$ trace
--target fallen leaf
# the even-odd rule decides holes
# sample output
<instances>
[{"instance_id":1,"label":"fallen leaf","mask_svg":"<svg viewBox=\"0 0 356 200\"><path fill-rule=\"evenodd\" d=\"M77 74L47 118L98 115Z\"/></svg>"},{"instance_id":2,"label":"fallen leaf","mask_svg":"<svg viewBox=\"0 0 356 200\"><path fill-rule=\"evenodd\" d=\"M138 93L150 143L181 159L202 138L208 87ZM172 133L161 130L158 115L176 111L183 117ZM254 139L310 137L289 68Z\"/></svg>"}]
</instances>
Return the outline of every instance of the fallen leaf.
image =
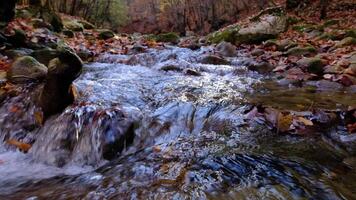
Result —
<instances>
[{"instance_id":1,"label":"fallen leaf","mask_svg":"<svg viewBox=\"0 0 356 200\"><path fill-rule=\"evenodd\" d=\"M314 125L312 121L307 119L303 117L298 117L298 121L301 122L306 126L313 126Z\"/></svg>"},{"instance_id":2,"label":"fallen leaf","mask_svg":"<svg viewBox=\"0 0 356 200\"><path fill-rule=\"evenodd\" d=\"M44 120L44 117L42 112L38 111L37 110L34 114L35 119L37 123L38 124L42 125Z\"/></svg>"},{"instance_id":3,"label":"fallen leaf","mask_svg":"<svg viewBox=\"0 0 356 200\"><path fill-rule=\"evenodd\" d=\"M8 140L6 142L7 144L15 146L22 151L26 153L28 152L28 151L32 146L29 144L28 144L21 142L18 141L13 139Z\"/></svg>"}]
</instances>

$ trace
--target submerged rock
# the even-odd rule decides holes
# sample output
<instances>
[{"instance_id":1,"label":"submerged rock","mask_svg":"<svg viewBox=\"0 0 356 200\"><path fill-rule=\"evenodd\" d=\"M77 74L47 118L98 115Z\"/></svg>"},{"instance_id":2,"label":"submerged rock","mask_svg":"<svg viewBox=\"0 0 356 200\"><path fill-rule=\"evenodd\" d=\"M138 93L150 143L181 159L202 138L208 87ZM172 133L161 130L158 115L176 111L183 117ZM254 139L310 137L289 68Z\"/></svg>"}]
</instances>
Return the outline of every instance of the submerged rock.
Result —
<instances>
[{"instance_id":1,"label":"submerged rock","mask_svg":"<svg viewBox=\"0 0 356 200\"><path fill-rule=\"evenodd\" d=\"M7 77L11 82L20 83L30 81L37 81L45 78L47 74L47 67L44 65L38 62L35 58L29 56L25 56L17 59L15 61L11 66L9 71L8 72Z\"/></svg>"}]
</instances>

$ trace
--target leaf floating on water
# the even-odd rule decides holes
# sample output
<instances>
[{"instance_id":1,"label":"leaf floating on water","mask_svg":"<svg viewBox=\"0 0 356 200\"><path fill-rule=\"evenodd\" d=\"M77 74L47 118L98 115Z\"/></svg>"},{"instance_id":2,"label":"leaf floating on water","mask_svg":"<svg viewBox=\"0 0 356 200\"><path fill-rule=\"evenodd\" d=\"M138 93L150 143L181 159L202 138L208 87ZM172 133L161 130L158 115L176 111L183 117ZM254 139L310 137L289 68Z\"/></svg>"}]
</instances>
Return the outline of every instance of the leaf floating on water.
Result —
<instances>
[{"instance_id":1,"label":"leaf floating on water","mask_svg":"<svg viewBox=\"0 0 356 200\"><path fill-rule=\"evenodd\" d=\"M29 144L17 141L18 140L11 139L9 140L7 140L6 143L10 145L16 146L17 148L25 153L27 153L32 146Z\"/></svg>"}]
</instances>

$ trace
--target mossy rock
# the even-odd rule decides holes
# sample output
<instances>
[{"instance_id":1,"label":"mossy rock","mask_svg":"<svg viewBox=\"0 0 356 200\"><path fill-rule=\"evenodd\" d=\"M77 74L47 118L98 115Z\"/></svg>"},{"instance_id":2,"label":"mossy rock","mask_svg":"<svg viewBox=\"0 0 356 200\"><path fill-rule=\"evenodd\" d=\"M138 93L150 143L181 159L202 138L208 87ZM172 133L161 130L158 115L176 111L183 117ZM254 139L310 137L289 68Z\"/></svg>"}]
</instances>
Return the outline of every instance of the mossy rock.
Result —
<instances>
[{"instance_id":1,"label":"mossy rock","mask_svg":"<svg viewBox=\"0 0 356 200\"><path fill-rule=\"evenodd\" d=\"M166 33L158 34L156 37L156 41L159 42L163 42L176 44L178 43L180 38L178 34L173 32L168 32L170 33Z\"/></svg>"},{"instance_id":2,"label":"mossy rock","mask_svg":"<svg viewBox=\"0 0 356 200\"><path fill-rule=\"evenodd\" d=\"M104 30L99 30L99 36L98 34L99 39L107 40L108 39L115 37L115 33L113 31L106 29L102 29Z\"/></svg>"},{"instance_id":3,"label":"mossy rock","mask_svg":"<svg viewBox=\"0 0 356 200\"><path fill-rule=\"evenodd\" d=\"M251 44L260 43L269 39L277 38L278 35L283 32L287 30L287 19L283 8L279 7L271 8L266 10L262 11L256 16L251 18L248 24L242 25L233 25L213 33L208 36L208 40L213 43L219 43L223 41L229 42L236 45L243 44Z\"/></svg>"},{"instance_id":4,"label":"mossy rock","mask_svg":"<svg viewBox=\"0 0 356 200\"><path fill-rule=\"evenodd\" d=\"M92 30L90 29L95 29L96 28L95 25L87 21L82 20L78 22L81 23L85 29Z\"/></svg>"},{"instance_id":5,"label":"mossy rock","mask_svg":"<svg viewBox=\"0 0 356 200\"><path fill-rule=\"evenodd\" d=\"M29 56L25 56L17 59L15 61L11 66L11 67L7 74L7 78L11 81L17 83L19 83L31 81L35 81L40 80L45 78L47 74L47 67L44 65L38 62L35 58Z\"/></svg>"},{"instance_id":6,"label":"mossy rock","mask_svg":"<svg viewBox=\"0 0 356 200\"><path fill-rule=\"evenodd\" d=\"M63 31L62 30L64 26L64 23L61 18L58 14L52 11L47 11L47 9L44 13L42 10L42 17L44 21L52 25L54 31L57 32Z\"/></svg>"},{"instance_id":7,"label":"mossy rock","mask_svg":"<svg viewBox=\"0 0 356 200\"><path fill-rule=\"evenodd\" d=\"M324 27L322 26L318 26L314 24L299 24L301 25L296 25L291 28L294 30L302 33L306 32L310 32L315 30L319 31L323 31L324 29Z\"/></svg>"},{"instance_id":8,"label":"mossy rock","mask_svg":"<svg viewBox=\"0 0 356 200\"><path fill-rule=\"evenodd\" d=\"M31 55L32 52L33 54L33 50L25 48L19 48L15 49L10 49L5 51L4 54L9 57L9 58L14 59L25 56L27 56Z\"/></svg>"},{"instance_id":9,"label":"mossy rock","mask_svg":"<svg viewBox=\"0 0 356 200\"><path fill-rule=\"evenodd\" d=\"M336 25L339 25L340 23L340 21L336 19L332 19L325 21L323 25L323 27L326 27L324 28Z\"/></svg>"},{"instance_id":10,"label":"mossy rock","mask_svg":"<svg viewBox=\"0 0 356 200\"><path fill-rule=\"evenodd\" d=\"M345 38L339 42L335 45L336 48L340 48L352 45L355 45L356 43L356 38L351 37L347 37Z\"/></svg>"},{"instance_id":11,"label":"mossy rock","mask_svg":"<svg viewBox=\"0 0 356 200\"><path fill-rule=\"evenodd\" d=\"M209 35L208 36L207 40L213 43L217 43L216 44L224 41L226 42L235 43L235 39L237 34L240 29L241 28L237 25L233 25L235 26L231 26L219 31L213 33Z\"/></svg>"},{"instance_id":12,"label":"mossy rock","mask_svg":"<svg viewBox=\"0 0 356 200\"><path fill-rule=\"evenodd\" d=\"M315 58L303 58L297 62L298 65L302 67L305 67L308 72L311 73L319 75L323 74L324 70L324 65L321 59L317 57L313 57Z\"/></svg>"},{"instance_id":13,"label":"mossy rock","mask_svg":"<svg viewBox=\"0 0 356 200\"><path fill-rule=\"evenodd\" d=\"M351 37L356 38L356 29L349 29L351 30L347 30L345 33L345 37Z\"/></svg>"},{"instance_id":14,"label":"mossy rock","mask_svg":"<svg viewBox=\"0 0 356 200\"><path fill-rule=\"evenodd\" d=\"M31 56L33 57L39 62L47 66L48 66L49 62L53 59L57 57L58 57L59 53L58 51L50 48L45 48L43 49L37 50L32 53Z\"/></svg>"},{"instance_id":15,"label":"mossy rock","mask_svg":"<svg viewBox=\"0 0 356 200\"><path fill-rule=\"evenodd\" d=\"M286 55L299 56L312 54L317 52L317 51L314 47L310 46L306 47L295 47L290 49L285 53Z\"/></svg>"},{"instance_id":16,"label":"mossy rock","mask_svg":"<svg viewBox=\"0 0 356 200\"><path fill-rule=\"evenodd\" d=\"M64 27L69 30L77 32L81 32L84 31L84 26L82 24L75 20L65 20L64 23Z\"/></svg>"}]
</instances>

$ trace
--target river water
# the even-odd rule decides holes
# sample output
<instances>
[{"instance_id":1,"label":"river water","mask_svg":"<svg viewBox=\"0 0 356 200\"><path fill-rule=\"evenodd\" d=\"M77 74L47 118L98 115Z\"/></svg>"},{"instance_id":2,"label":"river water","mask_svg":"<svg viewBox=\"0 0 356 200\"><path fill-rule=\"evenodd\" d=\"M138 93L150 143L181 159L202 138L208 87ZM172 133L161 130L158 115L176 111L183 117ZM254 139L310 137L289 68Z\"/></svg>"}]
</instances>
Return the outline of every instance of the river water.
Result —
<instances>
[{"instance_id":1,"label":"river water","mask_svg":"<svg viewBox=\"0 0 356 200\"><path fill-rule=\"evenodd\" d=\"M251 94L260 92L254 86L263 82L261 75L247 70L242 64L241 57L227 58L231 65L217 65L201 64L198 59L214 51L209 46L197 51L169 46L163 49L151 49L144 53L135 53L128 55L104 55L96 62L85 65L83 73L75 82L78 93L75 103L59 114L48 119L43 126L36 125L36 113L31 97L36 95L36 86L23 86L19 95L3 100L0 109L0 140L14 139L33 144L29 152L25 154L4 143L0 143L0 199L356 199L356 158L353 153L331 141L323 131L304 137L278 134L261 125L247 125L246 114L250 109ZM343 94L351 100L337 103L342 108L354 103L348 94ZM278 98L273 97L272 106L279 105ZM313 92L313 98L319 98L318 93ZM21 109L17 112L12 112L14 107ZM282 95L278 88L278 95Z\"/></svg>"}]
</instances>

